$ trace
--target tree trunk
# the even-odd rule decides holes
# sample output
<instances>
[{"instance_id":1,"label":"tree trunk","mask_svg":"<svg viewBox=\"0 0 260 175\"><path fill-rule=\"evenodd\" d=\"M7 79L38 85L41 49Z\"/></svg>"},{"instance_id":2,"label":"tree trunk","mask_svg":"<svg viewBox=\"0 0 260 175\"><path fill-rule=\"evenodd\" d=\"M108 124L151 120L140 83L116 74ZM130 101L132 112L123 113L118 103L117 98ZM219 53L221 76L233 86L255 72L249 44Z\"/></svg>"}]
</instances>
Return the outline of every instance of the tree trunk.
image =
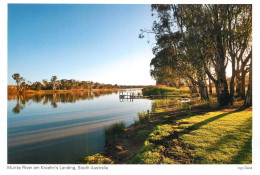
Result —
<instances>
[{"instance_id":1,"label":"tree trunk","mask_svg":"<svg viewBox=\"0 0 260 175\"><path fill-rule=\"evenodd\" d=\"M239 95L237 96L241 96L241 80L240 71L239 60L237 60L237 64L236 77L236 93Z\"/></svg>"},{"instance_id":2,"label":"tree trunk","mask_svg":"<svg viewBox=\"0 0 260 175\"><path fill-rule=\"evenodd\" d=\"M20 93L20 86L18 82L17 84L17 91L19 95Z\"/></svg>"},{"instance_id":3,"label":"tree trunk","mask_svg":"<svg viewBox=\"0 0 260 175\"><path fill-rule=\"evenodd\" d=\"M248 90L247 91L245 103L246 106L252 106L252 59L251 57L250 63L249 78Z\"/></svg>"},{"instance_id":4,"label":"tree trunk","mask_svg":"<svg viewBox=\"0 0 260 175\"><path fill-rule=\"evenodd\" d=\"M232 59L232 76L230 82L230 104L232 105L234 104L234 100L235 86L235 81L234 83L235 79L236 72L235 67L235 58L233 55L231 59Z\"/></svg>"},{"instance_id":5,"label":"tree trunk","mask_svg":"<svg viewBox=\"0 0 260 175\"><path fill-rule=\"evenodd\" d=\"M241 98L244 99L245 99L245 78L248 70L246 70L246 67L249 60L252 59L252 48L250 52L244 61L242 61L241 67L240 72L241 70Z\"/></svg>"},{"instance_id":6,"label":"tree trunk","mask_svg":"<svg viewBox=\"0 0 260 175\"><path fill-rule=\"evenodd\" d=\"M212 87L210 78L208 78L209 88L209 94L212 95Z\"/></svg>"},{"instance_id":7,"label":"tree trunk","mask_svg":"<svg viewBox=\"0 0 260 175\"><path fill-rule=\"evenodd\" d=\"M195 86L192 84L188 84L188 86L190 90L191 93L194 94L192 93L197 93L197 89L195 84Z\"/></svg>"},{"instance_id":8,"label":"tree trunk","mask_svg":"<svg viewBox=\"0 0 260 175\"><path fill-rule=\"evenodd\" d=\"M244 70L242 70L241 79L241 98L244 99L245 99L245 83L246 71Z\"/></svg>"},{"instance_id":9,"label":"tree trunk","mask_svg":"<svg viewBox=\"0 0 260 175\"><path fill-rule=\"evenodd\" d=\"M192 83L192 93L199 93L197 92L197 88L196 84Z\"/></svg>"},{"instance_id":10,"label":"tree trunk","mask_svg":"<svg viewBox=\"0 0 260 175\"><path fill-rule=\"evenodd\" d=\"M218 79L217 83L218 81L216 88L218 101L220 105L220 106L224 106L228 105L230 100L229 99L229 94L228 87L227 83L226 78L224 75L220 75L222 76ZM225 74L225 70L224 69L224 73L220 73L223 74Z\"/></svg>"},{"instance_id":11,"label":"tree trunk","mask_svg":"<svg viewBox=\"0 0 260 175\"><path fill-rule=\"evenodd\" d=\"M53 91L57 90L56 89L55 83L53 83Z\"/></svg>"},{"instance_id":12,"label":"tree trunk","mask_svg":"<svg viewBox=\"0 0 260 175\"><path fill-rule=\"evenodd\" d=\"M207 87L203 80L204 79L198 79L199 91L201 95L201 99L204 100L209 99Z\"/></svg>"},{"instance_id":13,"label":"tree trunk","mask_svg":"<svg viewBox=\"0 0 260 175\"><path fill-rule=\"evenodd\" d=\"M197 93L197 88L198 82L195 81L192 76L187 73L188 74L186 74L191 83L190 85L191 87L191 92L193 93Z\"/></svg>"},{"instance_id":14,"label":"tree trunk","mask_svg":"<svg viewBox=\"0 0 260 175\"><path fill-rule=\"evenodd\" d=\"M224 43L221 41L225 40L223 39L224 35L222 35L221 26L219 25L218 12L218 5L215 5L214 14L214 27L216 39L216 64L217 64L216 68L217 80L215 84L218 86L216 86L217 94L218 101L220 105L221 106L225 106L229 104L229 93L228 86L226 78L226 69L225 64L226 52Z\"/></svg>"}]
</instances>

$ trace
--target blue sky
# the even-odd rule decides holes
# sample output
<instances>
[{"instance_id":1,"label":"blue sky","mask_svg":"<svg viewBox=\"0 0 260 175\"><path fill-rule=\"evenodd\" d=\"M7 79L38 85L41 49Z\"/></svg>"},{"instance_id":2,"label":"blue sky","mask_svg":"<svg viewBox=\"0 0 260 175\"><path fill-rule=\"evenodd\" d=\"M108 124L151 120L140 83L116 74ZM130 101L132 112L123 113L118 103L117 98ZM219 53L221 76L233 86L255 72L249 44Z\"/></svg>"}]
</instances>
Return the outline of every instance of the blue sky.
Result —
<instances>
[{"instance_id":1,"label":"blue sky","mask_svg":"<svg viewBox=\"0 0 260 175\"><path fill-rule=\"evenodd\" d=\"M147 38L143 39L137 38L142 28L150 29L153 21L150 5L105 5L83 4L74 5L56 4L8 4L8 84L15 84L11 74L18 73L28 81L33 82L51 78L54 74L60 79L65 79L88 80L103 83L134 85L145 85L156 84L149 74L150 67L149 64L153 56L152 51L153 36L149 36L150 44L147 43Z\"/></svg>"}]
</instances>

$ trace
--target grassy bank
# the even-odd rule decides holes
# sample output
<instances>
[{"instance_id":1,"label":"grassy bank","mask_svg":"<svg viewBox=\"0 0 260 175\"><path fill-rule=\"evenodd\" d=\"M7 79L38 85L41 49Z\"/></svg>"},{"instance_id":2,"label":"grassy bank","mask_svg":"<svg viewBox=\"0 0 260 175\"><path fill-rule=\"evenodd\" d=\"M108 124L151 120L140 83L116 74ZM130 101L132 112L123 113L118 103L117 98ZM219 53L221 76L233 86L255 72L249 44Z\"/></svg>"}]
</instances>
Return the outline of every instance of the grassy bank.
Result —
<instances>
[{"instance_id":1,"label":"grassy bank","mask_svg":"<svg viewBox=\"0 0 260 175\"><path fill-rule=\"evenodd\" d=\"M146 87L148 88L144 88L143 87L142 92L144 96L157 95L187 95L189 94L179 89L172 87Z\"/></svg>"},{"instance_id":2,"label":"grassy bank","mask_svg":"<svg viewBox=\"0 0 260 175\"><path fill-rule=\"evenodd\" d=\"M134 124L127 128L116 138L111 143L107 145L105 150L100 154L95 155L101 163L114 163L119 164L123 163L134 164L252 164L252 108L245 108L242 101L236 101L234 106L223 108L219 108L216 100L212 99L208 101L202 101L198 99L190 103L183 103L179 104L173 99L164 99L153 101L152 112L150 118L150 122L147 121L146 113L143 111L138 114ZM87 163L94 160L93 155L85 159L85 161L80 163Z\"/></svg>"},{"instance_id":3,"label":"grassy bank","mask_svg":"<svg viewBox=\"0 0 260 175\"><path fill-rule=\"evenodd\" d=\"M166 163L175 164L190 164L188 163L202 164L252 164L252 113L251 108L246 109L242 108L240 109L223 109L212 112L208 112L198 115L191 112L177 119L171 118L171 115L164 115L163 118L167 118L166 123L157 125L149 135L145 141L143 146L136 156L127 163L142 164L162 164Z\"/></svg>"}]
</instances>

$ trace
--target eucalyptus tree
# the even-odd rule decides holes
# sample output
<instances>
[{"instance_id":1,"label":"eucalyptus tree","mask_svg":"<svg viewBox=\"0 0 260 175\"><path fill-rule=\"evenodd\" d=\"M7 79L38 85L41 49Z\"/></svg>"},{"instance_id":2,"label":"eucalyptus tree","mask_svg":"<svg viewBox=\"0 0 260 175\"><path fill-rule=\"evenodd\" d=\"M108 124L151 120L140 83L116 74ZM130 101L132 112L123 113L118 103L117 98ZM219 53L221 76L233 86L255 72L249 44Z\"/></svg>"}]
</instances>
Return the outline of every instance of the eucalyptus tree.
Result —
<instances>
[{"instance_id":1,"label":"eucalyptus tree","mask_svg":"<svg viewBox=\"0 0 260 175\"><path fill-rule=\"evenodd\" d=\"M17 90L20 94L22 90L21 84L22 86L22 82L23 82L26 80L22 77L21 77L19 73L16 73L12 75L12 77L16 82L17 86Z\"/></svg>"},{"instance_id":2,"label":"eucalyptus tree","mask_svg":"<svg viewBox=\"0 0 260 175\"><path fill-rule=\"evenodd\" d=\"M49 83L47 79L43 79L43 81L42 79L43 85L46 91L49 87Z\"/></svg>"},{"instance_id":3,"label":"eucalyptus tree","mask_svg":"<svg viewBox=\"0 0 260 175\"><path fill-rule=\"evenodd\" d=\"M60 82L60 88L64 90L68 89L66 87L66 79L61 79Z\"/></svg>"},{"instance_id":4,"label":"eucalyptus tree","mask_svg":"<svg viewBox=\"0 0 260 175\"><path fill-rule=\"evenodd\" d=\"M252 104L252 58L250 61L249 76L248 90L247 91L245 103L247 106L251 106Z\"/></svg>"},{"instance_id":5,"label":"eucalyptus tree","mask_svg":"<svg viewBox=\"0 0 260 175\"><path fill-rule=\"evenodd\" d=\"M56 84L57 76L52 76L51 81L53 91L57 90L56 89Z\"/></svg>"},{"instance_id":6,"label":"eucalyptus tree","mask_svg":"<svg viewBox=\"0 0 260 175\"><path fill-rule=\"evenodd\" d=\"M153 49L153 53L157 56L151 61L151 65L155 67L160 67L161 65L161 70L163 70L162 66L171 70L167 72L173 72L176 76L185 80L185 82L190 82L193 92L196 92L195 87L198 86L200 91L201 97L203 99L208 99L207 86L205 80L205 72L202 64L201 64L199 59L196 59L198 56L188 52L191 50L198 49L195 47L191 47L193 43L190 42L195 39L196 35L192 35L192 33L188 33L182 30L182 26L178 26L176 18L173 12L173 5L152 5L152 10L155 11L159 21L155 21L153 25L152 31L155 35L156 45ZM155 72L159 73L158 68L151 71L152 75ZM142 33L139 37L143 37ZM148 32L143 30L142 30L142 32ZM164 74L163 72L159 72L162 74Z\"/></svg>"},{"instance_id":7,"label":"eucalyptus tree","mask_svg":"<svg viewBox=\"0 0 260 175\"><path fill-rule=\"evenodd\" d=\"M152 5L152 10L157 12L157 16L160 22L154 22L153 28L157 41L157 48L165 48L165 45L172 45L171 49L172 49L176 57L175 64L186 65L185 68L190 67L194 70L197 77L196 83L200 86L200 92L207 93L205 80L206 80L205 72L212 82L214 82L218 101L222 107L230 103L233 104L234 94L234 80L237 72L235 66L237 60L244 60L241 64L241 70L245 70L244 66L251 58L250 44L251 38L251 27L252 21L251 12L252 8L251 5L183 5L174 5L168 4L166 5ZM232 63L232 75L230 85L230 92L228 87L226 75L226 68L229 61ZM172 36L173 34L179 32L181 37L175 38L170 37L161 45L160 39L165 35ZM185 70L184 69L183 74L188 75L189 71ZM214 71L212 72L212 67Z\"/></svg>"},{"instance_id":8,"label":"eucalyptus tree","mask_svg":"<svg viewBox=\"0 0 260 175\"><path fill-rule=\"evenodd\" d=\"M101 86L101 84L97 82L95 84L94 82L94 87L95 89L99 89Z\"/></svg>"},{"instance_id":9,"label":"eucalyptus tree","mask_svg":"<svg viewBox=\"0 0 260 175\"><path fill-rule=\"evenodd\" d=\"M41 82L37 81L31 84L31 89L34 90L41 90L43 85L42 86Z\"/></svg>"},{"instance_id":10,"label":"eucalyptus tree","mask_svg":"<svg viewBox=\"0 0 260 175\"><path fill-rule=\"evenodd\" d=\"M87 81L81 81L81 87L82 85L83 89L87 89L88 88L88 84Z\"/></svg>"},{"instance_id":11,"label":"eucalyptus tree","mask_svg":"<svg viewBox=\"0 0 260 175\"><path fill-rule=\"evenodd\" d=\"M237 93L243 98L245 98L245 77L249 70L249 63L252 56L252 5L248 5L244 4L245 5L227 5L227 12L228 10L227 16L228 20L227 25L227 45L228 55L232 64L232 75L230 85L230 100L232 101L234 97L235 87L235 78L237 84L236 88Z\"/></svg>"},{"instance_id":12,"label":"eucalyptus tree","mask_svg":"<svg viewBox=\"0 0 260 175\"><path fill-rule=\"evenodd\" d=\"M91 81L87 81L87 86L89 90L92 90L94 83Z\"/></svg>"}]
</instances>

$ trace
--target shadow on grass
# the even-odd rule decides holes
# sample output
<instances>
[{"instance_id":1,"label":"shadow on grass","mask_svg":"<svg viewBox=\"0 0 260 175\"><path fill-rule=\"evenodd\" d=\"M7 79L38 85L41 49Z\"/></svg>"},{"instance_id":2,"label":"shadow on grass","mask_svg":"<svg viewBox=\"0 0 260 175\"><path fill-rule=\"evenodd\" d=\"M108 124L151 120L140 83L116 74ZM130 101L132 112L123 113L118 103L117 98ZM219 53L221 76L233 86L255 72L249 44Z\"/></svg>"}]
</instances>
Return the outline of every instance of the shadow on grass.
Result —
<instances>
[{"instance_id":1,"label":"shadow on grass","mask_svg":"<svg viewBox=\"0 0 260 175\"><path fill-rule=\"evenodd\" d=\"M158 118L160 120L165 120L165 118L167 123L170 122L174 122L181 119L186 119L197 115L201 115L206 113L210 111L213 111L211 110L196 110L198 109L187 110L179 109L181 110L177 110L164 112L153 113L153 118ZM167 115L167 119L166 117Z\"/></svg>"},{"instance_id":2,"label":"shadow on grass","mask_svg":"<svg viewBox=\"0 0 260 175\"><path fill-rule=\"evenodd\" d=\"M247 108L242 106L238 109L234 111L230 112L227 112L223 114L218 115L205 120L197 123L187 128L180 132L174 132L168 136L164 137L162 140L154 141L152 141L158 143L156 144L161 144L166 143L170 140L173 139L177 139L181 136L185 134L189 134L191 132L200 128L205 125L206 125L211 122L215 121L221 118L231 114L245 110ZM168 120L170 120L174 122L180 119L186 119L194 116L203 114L207 112L208 111L189 111L189 114L187 115L183 114L185 113L182 113L186 111L180 110L178 115L172 111L160 113L158 113L165 116L166 115L172 114L172 116L170 116ZM231 139L235 136L226 136L229 137ZM170 121L166 121L167 124ZM223 138L226 139L228 138ZM184 115L186 116L183 116Z\"/></svg>"},{"instance_id":3,"label":"shadow on grass","mask_svg":"<svg viewBox=\"0 0 260 175\"><path fill-rule=\"evenodd\" d=\"M238 140L241 139L232 133L227 135L223 137L221 137L221 139L216 143L214 143L214 146L208 148L207 151L213 151L220 147L220 146L229 142L233 140ZM252 129L252 119L248 119L244 124L239 126L240 127L236 129L236 133L245 133L249 130Z\"/></svg>"},{"instance_id":4,"label":"shadow on grass","mask_svg":"<svg viewBox=\"0 0 260 175\"><path fill-rule=\"evenodd\" d=\"M188 145L186 145L178 138L181 136L190 132L198 129L207 124L229 115L247 109L246 107L242 107L234 111L231 111L206 119L203 121L196 123L189 127L179 132L175 131L171 132L170 135L166 136L159 140L149 139L148 141L156 145L160 145L164 146L164 151L160 152L165 156L163 157L168 157L176 159L180 164L187 163L194 163L194 158L191 154L193 148ZM222 109L210 110L212 109L206 110L202 110L198 109L196 110L186 110L170 111L164 112L154 113L159 120L164 120L166 119L165 123L170 124L178 124L178 123L177 120L190 118L194 116L204 114L208 112L221 110ZM240 162L247 159L250 153L251 149L251 140L248 140L240 145L244 146L239 152L237 156L233 157L232 162L230 163L235 163ZM216 145L214 143L214 147L209 148L205 151L212 151L217 150L221 145L227 142L237 139L236 136L229 134L229 135L222 137ZM246 132L251 127L250 122L246 122L244 127L237 129L242 132ZM172 123L176 121L177 123ZM179 153L181 154L176 154Z\"/></svg>"},{"instance_id":5,"label":"shadow on grass","mask_svg":"<svg viewBox=\"0 0 260 175\"><path fill-rule=\"evenodd\" d=\"M190 133L192 131L196 130L209 123L217 120L228 115L238 112L242 111L246 109L245 107L242 107L236 110L231 112L227 112L223 114L218 115L214 117L212 117L210 118L195 124L185 129L179 133L179 136Z\"/></svg>"},{"instance_id":6,"label":"shadow on grass","mask_svg":"<svg viewBox=\"0 0 260 175\"><path fill-rule=\"evenodd\" d=\"M250 157L251 157L250 164L252 164L252 138L250 138L245 141L247 142L244 142L244 146L243 147L238 153L236 156L234 156L230 162L230 164L240 164L244 161L247 161L247 158ZM247 162L246 164L248 164Z\"/></svg>"}]
</instances>

